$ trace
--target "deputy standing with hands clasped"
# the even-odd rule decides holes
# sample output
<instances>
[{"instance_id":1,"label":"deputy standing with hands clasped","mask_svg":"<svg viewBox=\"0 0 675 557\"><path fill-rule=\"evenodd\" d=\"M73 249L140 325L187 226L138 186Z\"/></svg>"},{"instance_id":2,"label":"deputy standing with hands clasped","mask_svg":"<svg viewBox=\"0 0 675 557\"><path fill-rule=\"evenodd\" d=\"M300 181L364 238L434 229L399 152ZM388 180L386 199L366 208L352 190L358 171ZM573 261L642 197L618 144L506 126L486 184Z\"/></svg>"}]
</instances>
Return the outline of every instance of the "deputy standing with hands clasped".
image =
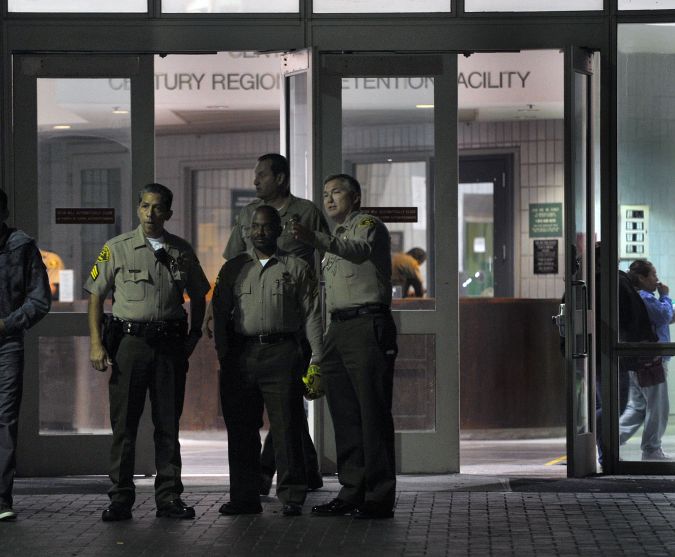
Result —
<instances>
[{"instance_id":1,"label":"deputy standing with hands clasped","mask_svg":"<svg viewBox=\"0 0 675 557\"><path fill-rule=\"evenodd\" d=\"M113 238L106 243L92 269L84 289L91 294L89 302L90 358L94 368L102 372L112 363L112 372L109 383L110 411L113 434L110 477L113 485L109 492L111 502L102 515L102 521L129 520L136 495L133 479L137 430L148 390L151 403L157 472L155 480L155 497L158 517L193 518L196 513L179 498L182 492L180 446L178 437L189 357L200 338L209 283L190 245L184 240L167 232L163 225L171 218L172 192L162 184L148 184L140 191L137 212L140 224L135 230ZM104 347L101 332L104 299L111 289L113 293L113 331ZM189 294L191 305L189 334L183 292Z\"/></svg>"},{"instance_id":2,"label":"deputy standing with hands clasped","mask_svg":"<svg viewBox=\"0 0 675 557\"><path fill-rule=\"evenodd\" d=\"M394 366L397 353L396 328L391 313L391 260L389 231L380 220L359 210L361 202L361 187L357 180L345 173L328 177L325 181L323 197L326 214L338 224L332 235L312 231L299 224L292 224L295 238L327 253L322 265L326 287L326 308L330 315L330 323L325 336L321 366L322 383L335 427L338 474L342 487L336 498L328 503L314 507L311 512L320 516L338 516L350 514L356 518L392 518L395 499L395 469L394 428L391 410Z\"/></svg>"}]
</instances>

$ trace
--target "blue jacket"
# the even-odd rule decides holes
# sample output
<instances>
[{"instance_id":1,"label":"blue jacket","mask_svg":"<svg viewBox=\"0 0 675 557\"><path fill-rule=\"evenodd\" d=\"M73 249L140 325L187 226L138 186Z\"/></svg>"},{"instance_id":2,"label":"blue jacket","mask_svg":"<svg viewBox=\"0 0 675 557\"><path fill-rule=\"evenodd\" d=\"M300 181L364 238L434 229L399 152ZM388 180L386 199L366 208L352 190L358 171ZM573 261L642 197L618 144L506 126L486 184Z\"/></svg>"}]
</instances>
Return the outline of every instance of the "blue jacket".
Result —
<instances>
[{"instance_id":1,"label":"blue jacket","mask_svg":"<svg viewBox=\"0 0 675 557\"><path fill-rule=\"evenodd\" d=\"M7 338L22 338L25 331L47 314L51 305L51 296L47 272L39 251L34 240L20 230L6 228L0 222L0 317L4 322Z\"/></svg>"}]
</instances>

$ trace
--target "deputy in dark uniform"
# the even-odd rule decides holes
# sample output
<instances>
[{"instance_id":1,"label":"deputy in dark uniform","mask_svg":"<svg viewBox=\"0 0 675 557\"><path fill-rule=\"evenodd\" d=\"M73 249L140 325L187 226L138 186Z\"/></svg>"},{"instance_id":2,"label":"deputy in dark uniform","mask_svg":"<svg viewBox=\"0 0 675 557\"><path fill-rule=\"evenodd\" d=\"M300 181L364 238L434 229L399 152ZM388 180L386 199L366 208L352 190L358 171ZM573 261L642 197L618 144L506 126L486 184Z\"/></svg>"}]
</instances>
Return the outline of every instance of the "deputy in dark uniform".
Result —
<instances>
[{"instance_id":1,"label":"deputy in dark uniform","mask_svg":"<svg viewBox=\"0 0 675 557\"><path fill-rule=\"evenodd\" d=\"M390 238L387 228L379 219L360 211L361 191L359 182L348 174L331 175L324 183L324 205L326 212L338 225L332 236L324 233L310 231L298 224L293 226L294 237L327 253L323 263L323 271L326 284L326 308L330 315L330 324L324 339L323 357L321 361L322 381L335 427L338 473L342 487L335 500L313 508L312 512L321 516L336 516L351 514L357 518L388 518L392 516L395 497L394 425L391 412L394 365L397 353L396 328L390 311L391 297L391 269Z\"/></svg>"},{"instance_id":2,"label":"deputy in dark uniform","mask_svg":"<svg viewBox=\"0 0 675 557\"><path fill-rule=\"evenodd\" d=\"M137 214L141 223L136 230L117 236L106 243L92 269L84 288L91 294L89 302L89 324L91 339L90 359L95 369L102 371L112 364L109 386L111 422L113 431L110 477L113 485L109 492L111 503L103 513L102 521L130 520L135 496L133 478L137 430L148 389L151 399L156 461L155 497L158 517L194 518L194 510L182 502L181 460L178 436L184 396L188 359L199 339L209 284L191 247L186 241L165 231L164 224L171 216L172 192L162 184L148 184L140 191ZM111 325L115 340L102 343L101 328L104 298L112 290L114 320ZM191 310L189 334L183 292L189 294Z\"/></svg>"},{"instance_id":3,"label":"deputy in dark uniform","mask_svg":"<svg viewBox=\"0 0 675 557\"><path fill-rule=\"evenodd\" d=\"M267 408L277 467L277 495L283 504L283 515L299 516L306 496L307 482L304 463L302 440L303 425L306 421L303 405L302 367L304 359L300 341L306 337L311 347L312 361L320 359L322 334L317 281L312 268L303 260L277 250L277 241L282 231L280 217L274 208L264 205L254 211L250 235L254 248L226 262L219 274L212 301L216 347L221 365L220 381L222 410L228 434L228 453L230 470L231 500L221 506L220 513L229 515L258 513L262 511L259 492L260 470L260 429L263 424L263 405Z\"/></svg>"},{"instance_id":4,"label":"deputy in dark uniform","mask_svg":"<svg viewBox=\"0 0 675 557\"><path fill-rule=\"evenodd\" d=\"M252 250L253 244L251 238L251 225L254 213L259 206L268 205L278 210L283 230L277 241L277 246L283 251L304 259L314 270L315 266L315 251L314 247L294 239L291 233L289 222L298 222L309 229L328 233L329 229L325 218L315 204L308 200L296 197L290 193L290 169L287 159L280 154L270 153L260 156L254 169L254 183L257 199L243 208L239 214L222 257L229 260L244 252ZM303 425L303 442L308 489L312 490L322 487L323 483L319 468L317 455L306 422ZM269 493L276 468L272 435L267 435L261 455L261 478L260 493L265 496ZM305 359L301 367L307 368L311 351L304 340Z\"/></svg>"}]
</instances>

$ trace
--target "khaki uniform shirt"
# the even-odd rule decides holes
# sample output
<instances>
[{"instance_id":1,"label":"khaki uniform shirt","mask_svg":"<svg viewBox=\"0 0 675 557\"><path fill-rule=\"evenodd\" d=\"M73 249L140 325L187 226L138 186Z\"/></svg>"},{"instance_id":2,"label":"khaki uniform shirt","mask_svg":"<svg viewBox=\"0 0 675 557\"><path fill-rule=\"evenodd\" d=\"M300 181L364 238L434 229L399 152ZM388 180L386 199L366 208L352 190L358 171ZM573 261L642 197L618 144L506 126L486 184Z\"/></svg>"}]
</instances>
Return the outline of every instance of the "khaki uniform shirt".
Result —
<instances>
[{"instance_id":1,"label":"khaki uniform shirt","mask_svg":"<svg viewBox=\"0 0 675 557\"><path fill-rule=\"evenodd\" d=\"M354 211L348 215L344 223L337 226L332 235L319 232L315 233L315 248L327 252L322 265L323 273L326 286L326 306L328 312L355 308L369 304L380 304L389 306L391 302L391 266L390 235L385 225L377 218L359 211Z\"/></svg>"},{"instance_id":2,"label":"khaki uniform shirt","mask_svg":"<svg viewBox=\"0 0 675 557\"><path fill-rule=\"evenodd\" d=\"M226 262L220 270L214 291L212 302L214 313L214 330L217 350L220 358L224 356L227 349L226 327L231 318L235 333L247 336L281 333L299 333L304 326L314 357L319 358L321 354L322 331L317 279L311 267L302 259L279 251L271 256L264 268L255 253L251 250Z\"/></svg>"},{"instance_id":3,"label":"khaki uniform shirt","mask_svg":"<svg viewBox=\"0 0 675 557\"><path fill-rule=\"evenodd\" d=\"M136 229L111 239L104 246L92 269L84 287L87 292L103 297L113 289L113 315L124 320L142 322L171 320L185 318L183 291L193 298L204 297L211 287L190 244L177 236L164 232L165 248L172 260L171 271L156 258L139 224Z\"/></svg>"},{"instance_id":4,"label":"khaki uniform shirt","mask_svg":"<svg viewBox=\"0 0 675 557\"><path fill-rule=\"evenodd\" d=\"M320 210L310 201L290 195L288 204L279 211L284 230L277 243L280 250L297 256L305 260L310 266L314 267L314 248L293 238L287 222L294 217L299 223L310 230L328 233L329 229L326 221ZM262 199L258 199L243 208L237 218L236 223L222 257L229 260L244 252L253 248L250 238L250 229L254 211L260 206L265 204Z\"/></svg>"}]
</instances>

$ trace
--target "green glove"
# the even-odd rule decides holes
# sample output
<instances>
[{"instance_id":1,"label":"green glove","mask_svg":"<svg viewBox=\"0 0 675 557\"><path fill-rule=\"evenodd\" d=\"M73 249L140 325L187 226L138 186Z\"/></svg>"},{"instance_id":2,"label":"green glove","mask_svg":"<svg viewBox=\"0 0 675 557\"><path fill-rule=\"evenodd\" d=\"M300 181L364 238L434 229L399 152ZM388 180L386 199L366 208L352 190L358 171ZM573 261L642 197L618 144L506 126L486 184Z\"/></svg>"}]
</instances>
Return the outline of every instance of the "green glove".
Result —
<instances>
[{"instance_id":1,"label":"green glove","mask_svg":"<svg viewBox=\"0 0 675 557\"><path fill-rule=\"evenodd\" d=\"M321 377L319 364L310 364L305 374L302 379L305 389L304 397L308 400L314 400L319 398L325 394L321 387Z\"/></svg>"}]
</instances>

